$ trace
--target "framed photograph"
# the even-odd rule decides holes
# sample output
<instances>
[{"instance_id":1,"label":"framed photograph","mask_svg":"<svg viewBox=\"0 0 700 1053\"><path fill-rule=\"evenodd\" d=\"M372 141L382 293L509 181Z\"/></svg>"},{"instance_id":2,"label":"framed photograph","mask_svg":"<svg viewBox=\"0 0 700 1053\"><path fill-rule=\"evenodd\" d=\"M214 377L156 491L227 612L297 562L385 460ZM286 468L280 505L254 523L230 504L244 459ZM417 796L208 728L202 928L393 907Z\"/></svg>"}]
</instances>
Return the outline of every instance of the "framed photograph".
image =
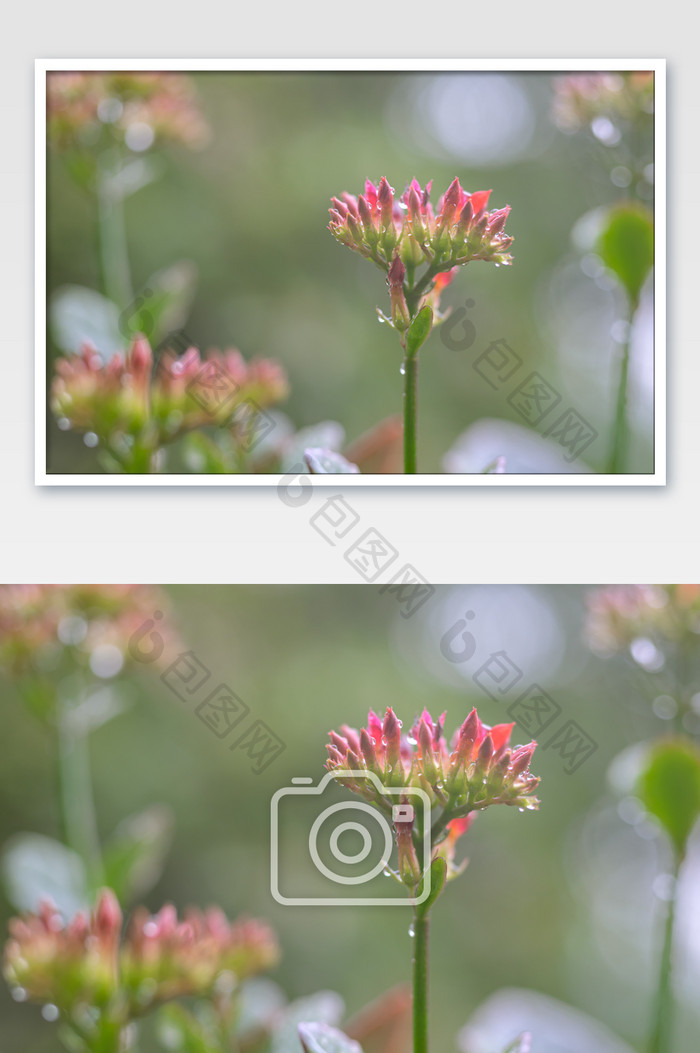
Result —
<instances>
[{"instance_id":1,"label":"framed photograph","mask_svg":"<svg viewBox=\"0 0 700 1053\"><path fill-rule=\"evenodd\" d=\"M296 485L313 476L320 485L582 486L665 485L665 64L663 60L41 60L36 63L36 480L37 485Z\"/></svg>"}]
</instances>

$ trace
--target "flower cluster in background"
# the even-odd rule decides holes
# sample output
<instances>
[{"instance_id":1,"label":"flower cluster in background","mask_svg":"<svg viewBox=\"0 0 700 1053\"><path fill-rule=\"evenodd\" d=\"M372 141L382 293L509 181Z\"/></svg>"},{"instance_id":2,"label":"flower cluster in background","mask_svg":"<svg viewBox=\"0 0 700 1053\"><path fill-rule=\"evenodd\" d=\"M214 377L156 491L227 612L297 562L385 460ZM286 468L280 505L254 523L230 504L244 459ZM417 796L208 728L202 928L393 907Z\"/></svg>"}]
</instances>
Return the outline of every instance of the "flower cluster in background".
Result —
<instances>
[{"instance_id":1,"label":"flower cluster in background","mask_svg":"<svg viewBox=\"0 0 700 1053\"><path fill-rule=\"evenodd\" d=\"M605 141L608 125L600 124L596 126L595 122L601 120L611 122L618 120L633 122L653 113L654 95L654 74L646 70L625 73L609 72L576 74L556 79L554 83L555 92L554 113L555 120L560 129L567 132L575 132L590 126L593 133L602 132L598 137Z\"/></svg>"},{"instance_id":2,"label":"flower cluster in background","mask_svg":"<svg viewBox=\"0 0 700 1053\"><path fill-rule=\"evenodd\" d=\"M288 393L287 375L278 363L264 359L246 362L238 350L209 351L203 360L198 349L191 347L179 356L166 349L160 356L155 369L150 345L144 337L138 336L124 355L116 354L105 364L93 347L85 346L80 353L58 359L51 391L51 407L63 429L75 428L87 432L108 451L109 455L126 469L139 451L150 463L163 446L198 428L210 425L238 429L235 415L245 406L245 424L249 425L254 414L285 399ZM141 470L145 470L142 459L135 464Z\"/></svg>"},{"instance_id":3,"label":"flower cluster in background","mask_svg":"<svg viewBox=\"0 0 700 1053\"><path fill-rule=\"evenodd\" d=\"M55 682L64 673L68 655L72 664L90 670L98 677L115 675L129 659L129 640L137 629L158 610L161 614L169 609L167 597L155 586L135 584L35 585L0 585L0 664L17 676L43 675ZM175 651L178 642L170 634L170 649L163 649L162 661Z\"/></svg>"},{"instance_id":4,"label":"flower cluster in background","mask_svg":"<svg viewBox=\"0 0 700 1053\"><path fill-rule=\"evenodd\" d=\"M663 643L677 643L688 634L700 635L700 585L611 585L589 593L588 597L587 638L593 650L603 656L613 654L630 647L638 640L651 637Z\"/></svg>"},{"instance_id":5,"label":"flower cluster in background","mask_svg":"<svg viewBox=\"0 0 700 1053\"><path fill-rule=\"evenodd\" d=\"M222 977L226 977L231 990L244 980L275 965L280 955L276 936L266 923L250 918L230 922L218 907L202 912L192 908L180 920L173 905L165 905L155 916L143 908L135 909L122 939L122 911L111 889L102 889L92 913L79 912L68 922L49 902L44 902L37 914L28 914L12 920L4 955L4 974L17 1000L30 999L52 1004L69 1019L77 1019L92 1006L122 1025L148 1008L177 997L210 995Z\"/></svg>"},{"instance_id":6,"label":"flower cluster in background","mask_svg":"<svg viewBox=\"0 0 700 1053\"><path fill-rule=\"evenodd\" d=\"M56 71L48 74L47 95L47 124L50 141L60 149L94 149L106 135L136 152L142 152L154 144L173 142L192 148L202 147L209 139L209 129L197 105L191 81L180 74L163 72L88 72Z\"/></svg>"}]
</instances>

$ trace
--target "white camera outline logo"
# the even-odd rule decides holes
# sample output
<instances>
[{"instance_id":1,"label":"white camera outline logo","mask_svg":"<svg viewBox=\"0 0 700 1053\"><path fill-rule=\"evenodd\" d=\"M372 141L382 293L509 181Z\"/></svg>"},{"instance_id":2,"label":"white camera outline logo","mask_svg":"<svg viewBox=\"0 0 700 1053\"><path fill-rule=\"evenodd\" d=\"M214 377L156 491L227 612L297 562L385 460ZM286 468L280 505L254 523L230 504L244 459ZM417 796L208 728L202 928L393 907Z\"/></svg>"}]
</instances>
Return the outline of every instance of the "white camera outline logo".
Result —
<instances>
[{"instance_id":1,"label":"white camera outline logo","mask_svg":"<svg viewBox=\"0 0 700 1053\"><path fill-rule=\"evenodd\" d=\"M291 779L292 785L277 790L271 800L271 893L277 903L290 906L390 906L419 905L427 900L431 891L431 842L430 819L431 802L427 793L419 787L386 787L374 773L363 770L336 770L325 775L318 785L314 785L311 778ZM321 796L328 785L344 778L369 780L378 792L390 798L407 794L421 801L425 818L422 850L424 869L423 888L418 896L376 897L285 897L279 887L279 857L278 853L279 801L286 796ZM388 864L394 840L390 822L377 808L365 802L349 801L328 806L315 820L309 834L309 852L316 868L336 884L351 885L365 884L380 873ZM358 877L342 877L330 871L320 858L316 845L316 839L324 820L341 810L367 812L384 827L385 857L368 872ZM337 826L331 837L331 850L340 862L363 862L371 848L371 837L359 823L348 821ZM341 833L349 830L359 832L364 840L361 852L350 857L340 850L337 843ZM393 814L402 805L395 805L392 810Z\"/></svg>"}]
</instances>

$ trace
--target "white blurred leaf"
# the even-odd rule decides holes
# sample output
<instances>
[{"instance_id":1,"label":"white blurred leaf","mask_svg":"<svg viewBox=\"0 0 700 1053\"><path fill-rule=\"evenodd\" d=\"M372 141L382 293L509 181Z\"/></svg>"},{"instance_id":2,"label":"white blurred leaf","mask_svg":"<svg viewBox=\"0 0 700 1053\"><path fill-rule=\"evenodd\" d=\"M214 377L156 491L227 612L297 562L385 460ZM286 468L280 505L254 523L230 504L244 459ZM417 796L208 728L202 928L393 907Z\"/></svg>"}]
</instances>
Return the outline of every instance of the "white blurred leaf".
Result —
<instances>
[{"instance_id":1,"label":"white blurred leaf","mask_svg":"<svg viewBox=\"0 0 700 1053\"><path fill-rule=\"evenodd\" d=\"M280 1014L275 1023L270 1046L269 1053L299 1053L299 1042L298 1025L311 1020L332 1026L339 1024L344 1014L344 1002L339 994L329 991L322 991L308 997L291 1002Z\"/></svg>"},{"instance_id":2,"label":"white blurred leaf","mask_svg":"<svg viewBox=\"0 0 700 1053\"><path fill-rule=\"evenodd\" d=\"M119 310L116 305L96 291L76 285L65 285L55 291L49 305L49 321L52 338L61 351L69 353L78 353L85 342L92 344L104 361L116 352L123 349L124 340L119 329Z\"/></svg>"},{"instance_id":3,"label":"white blurred leaf","mask_svg":"<svg viewBox=\"0 0 700 1053\"><path fill-rule=\"evenodd\" d=\"M351 1039L340 1030L321 1023L309 1022L299 1024L299 1037L306 1053L362 1053L359 1043Z\"/></svg>"},{"instance_id":4,"label":"white blurred leaf","mask_svg":"<svg viewBox=\"0 0 700 1053\"><path fill-rule=\"evenodd\" d=\"M482 474L485 466L505 457L506 474L572 474L589 473L591 469L579 460L566 461L564 448L552 440L546 438L529 429L509 421L485 418L472 425L459 437L443 459L444 471L453 474Z\"/></svg>"},{"instance_id":5,"label":"white blurred leaf","mask_svg":"<svg viewBox=\"0 0 700 1053\"><path fill-rule=\"evenodd\" d=\"M339 451L345 443L345 431L339 423L332 421L325 421L300 430L290 437L284 445L280 470L283 474L292 470L297 465L304 462L304 453L307 448L322 448L328 451Z\"/></svg>"},{"instance_id":6,"label":"white blurred leaf","mask_svg":"<svg viewBox=\"0 0 700 1053\"><path fill-rule=\"evenodd\" d=\"M2 852L0 867L3 883L8 899L17 910L36 912L41 898L50 898L64 917L70 917L88 904L87 881L83 863L75 853L59 842L43 835L21 832L8 841Z\"/></svg>"},{"instance_id":7,"label":"white blurred leaf","mask_svg":"<svg viewBox=\"0 0 700 1053\"><path fill-rule=\"evenodd\" d=\"M307 465L312 474L359 474L359 469L357 465L350 462L340 453L327 449L315 447L304 450L304 458Z\"/></svg>"},{"instance_id":8,"label":"white blurred leaf","mask_svg":"<svg viewBox=\"0 0 700 1053\"><path fill-rule=\"evenodd\" d=\"M514 1034L525 1031L531 1035L533 1053L629 1053L634 1053L632 1048L616 1036L604 1025L587 1014L553 998L533 991L512 988L498 991L478 1008L467 1025L458 1034L458 1047L461 1053L500 1053L512 1040Z\"/></svg>"},{"instance_id":9,"label":"white blurred leaf","mask_svg":"<svg viewBox=\"0 0 700 1053\"><path fill-rule=\"evenodd\" d=\"M238 1038L248 1035L253 1035L262 1030L268 1030L272 1019L284 1008L286 1000L283 990L275 982L264 978L257 978L245 982L240 988L237 995L237 1009L236 1032Z\"/></svg>"}]
</instances>

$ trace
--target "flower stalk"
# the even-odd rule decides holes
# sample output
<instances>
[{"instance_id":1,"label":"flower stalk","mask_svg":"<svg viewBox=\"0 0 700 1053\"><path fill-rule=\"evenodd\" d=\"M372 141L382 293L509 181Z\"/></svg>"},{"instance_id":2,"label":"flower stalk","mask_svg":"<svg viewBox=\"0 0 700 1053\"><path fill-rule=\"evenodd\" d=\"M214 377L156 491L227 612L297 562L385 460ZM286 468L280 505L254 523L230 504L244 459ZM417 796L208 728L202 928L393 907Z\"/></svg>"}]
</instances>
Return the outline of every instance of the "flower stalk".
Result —
<instances>
[{"instance_id":1,"label":"flower stalk","mask_svg":"<svg viewBox=\"0 0 700 1053\"><path fill-rule=\"evenodd\" d=\"M430 910L448 882L463 871L467 863L455 864L456 843L467 832L477 812L499 803L518 807L520 811L537 809L539 802L534 793L540 781L529 770L536 743L510 748L509 743L514 724L483 725L474 708L447 745L444 733L444 713L436 722L426 709L405 736L401 723L389 706L383 719L370 710L366 727L358 730L343 724L338 732L330 731L326 767L348 788L392 817L398 860L394 877L406 887L413 903L414 915L410 932L413 942L412 968L414 1053L428 1053L429 941ZM420 789L430 801L429 813L420 822L430 821L430 859L420 861L418 853L422 846L421 828L416 818L396 818L387 803L386 788L403 790L401 801L409 802L411 788ZM429 892L424 898L421 893L429 880Z\"/></svg>"},{"instance_id":2,"label":"flower stalk","mask_svg":"<svg viewBox=\"0 0 700 1053\"><path fill-rule=\"evenodd\" d=\"M513 262L509 252L513 239L504 230L510 206L487 212L490 190L467 193L455 178L440 200L435 213L430 202L431 181L424 189L415 178L399 198L386 179L382 178L377 186L367 179L364 193L357 197L345 192L331 201L329 230L338 241L371 261L386 273L390 296L390 314L378 310L380 320L396 330L403 353L404 473L415 474L417 470L417 417L418 353L433 327L447 317L439 312L440 294L452 280L459 267L478 260L506 266Z\"/></svg>"}]
</instances>

